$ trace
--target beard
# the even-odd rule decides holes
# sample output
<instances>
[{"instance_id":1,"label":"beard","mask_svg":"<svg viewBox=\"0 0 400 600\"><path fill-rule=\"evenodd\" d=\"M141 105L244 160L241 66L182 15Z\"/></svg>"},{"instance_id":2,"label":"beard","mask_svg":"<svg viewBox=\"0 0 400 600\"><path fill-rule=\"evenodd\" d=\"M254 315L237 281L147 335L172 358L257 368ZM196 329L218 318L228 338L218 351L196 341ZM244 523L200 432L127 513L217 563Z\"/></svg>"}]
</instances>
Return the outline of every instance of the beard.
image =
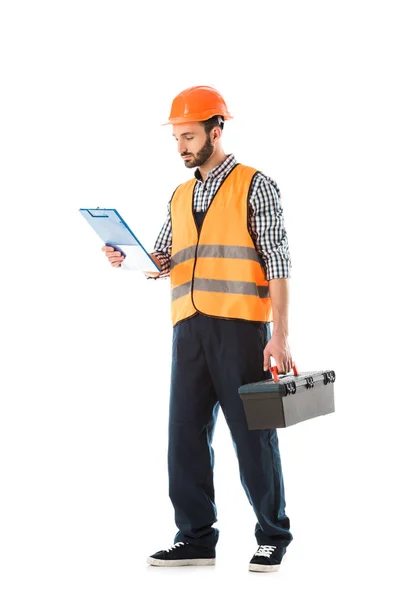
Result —
<instances>
[{"instance_id":1,"label":"beard","mask_svg":"<svg viewBox=\"0 0 400 600\"><path fill-rule=\"evenodd\" d=\"M211 140L210 134L207 134L207 138L206 141L202 147L195 155L190 157L189 159L184 161L185 166L188 168L192 168L201 166L209 159L212 154L214 150Z\"/></svg>"}]
</instances>

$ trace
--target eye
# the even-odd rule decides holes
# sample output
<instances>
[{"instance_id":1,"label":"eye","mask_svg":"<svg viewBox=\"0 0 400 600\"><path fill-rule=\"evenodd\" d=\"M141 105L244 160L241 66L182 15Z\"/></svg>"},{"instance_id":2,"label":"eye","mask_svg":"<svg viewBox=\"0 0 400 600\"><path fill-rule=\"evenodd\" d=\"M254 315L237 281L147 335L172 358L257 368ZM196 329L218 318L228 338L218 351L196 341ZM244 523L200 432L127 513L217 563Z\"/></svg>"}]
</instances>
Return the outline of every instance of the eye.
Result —
<instances>
[{"instance_id":1,"label":"eye","mask_svg":"<svg viewBox=\"0 0 400 600\"><path fill-rule=\"evenodd\" d=\"M194 139L194 135L193 137L185 137L186 140L189 141L193 139Z\"/></svg>"}]
</instances>

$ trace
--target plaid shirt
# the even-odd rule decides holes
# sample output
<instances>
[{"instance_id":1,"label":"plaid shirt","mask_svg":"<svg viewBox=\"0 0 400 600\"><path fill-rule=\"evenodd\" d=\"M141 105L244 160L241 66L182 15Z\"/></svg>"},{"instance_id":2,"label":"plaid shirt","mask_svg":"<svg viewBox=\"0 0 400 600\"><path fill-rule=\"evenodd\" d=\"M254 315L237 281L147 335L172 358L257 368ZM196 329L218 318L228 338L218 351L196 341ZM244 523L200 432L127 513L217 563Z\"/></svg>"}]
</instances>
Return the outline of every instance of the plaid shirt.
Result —
<instances>
[{"instance_id":1,"label":"plaid shirt","mask_svg":"<svg viewBox=\"0 0 400 600\"><path fill-rule=\"evenodd\" d=\"M276 183L270 178L261 173L257 173L253 180L249 196L249 228L256 249L261 258L267 280L275 278L290 278L291 261L279 190ZM197 168L194 174L197 180L194 190L194 212L205 212L221 184L237 162L233 154L229 154L227 158L208 173L204 183ZM171 200L168 205L168 213L167 218L156 240L153 253L159 259L161 266L159 279L168 277L170 272L172 239L172 231L170 210Z\"/></svg>"}]
</instances>

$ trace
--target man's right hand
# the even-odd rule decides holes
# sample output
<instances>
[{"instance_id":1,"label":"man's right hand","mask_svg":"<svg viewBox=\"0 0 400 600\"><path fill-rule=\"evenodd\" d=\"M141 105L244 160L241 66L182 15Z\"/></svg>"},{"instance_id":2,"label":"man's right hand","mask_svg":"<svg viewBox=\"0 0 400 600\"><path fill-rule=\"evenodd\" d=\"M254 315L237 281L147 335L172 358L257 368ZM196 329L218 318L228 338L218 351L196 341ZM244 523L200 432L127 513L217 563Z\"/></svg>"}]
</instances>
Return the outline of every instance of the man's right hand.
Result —
<instances>
[{"instance_id":1,"label":"man's right hand","mask_svg":"<svg viewBox=\"0 0 400 600\"><path fill-rule=\"evenodd\" d=\"M113 267L121 267L121 264L125 258L125 257L120 251L116 251L112 246L103 246L101 251L105 252L106 256Z\"/></svg>"},{"instance_id":2,"label":"man's right hand","mask_svg":"<svg viewBox=\"0 0 400 600\"><path fill-rule=\"evenodd\" d=\"M144 274L148 276L153 278L157 278L160 276L160 272L145 271ZM159 260L152 252L150 255L153 259L159 268L161 269L161 265Z\"/></svg>"}]
</instances>

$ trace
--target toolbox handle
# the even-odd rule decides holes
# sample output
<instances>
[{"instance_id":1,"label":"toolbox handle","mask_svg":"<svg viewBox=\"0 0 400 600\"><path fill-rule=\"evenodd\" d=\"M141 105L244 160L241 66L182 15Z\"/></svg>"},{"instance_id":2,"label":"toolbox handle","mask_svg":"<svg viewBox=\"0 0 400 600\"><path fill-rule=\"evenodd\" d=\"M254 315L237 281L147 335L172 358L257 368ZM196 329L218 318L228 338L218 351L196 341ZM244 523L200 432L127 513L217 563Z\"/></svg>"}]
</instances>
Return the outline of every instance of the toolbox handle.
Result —
<instances>
[{"instance_id":1,"label":"toolbox handle","mask_svg":"<svg viewBox=\"0 0 400 600\"><path fill-rule=\"evenodd\" d=\"M276 366L271 366L270 369L271 373L272 372L275 384L279 382L278 367ZM293 363L293 371L295 376L298 376L299 374L296 367L295 363Z\"/></svg>"}]
</instances>

